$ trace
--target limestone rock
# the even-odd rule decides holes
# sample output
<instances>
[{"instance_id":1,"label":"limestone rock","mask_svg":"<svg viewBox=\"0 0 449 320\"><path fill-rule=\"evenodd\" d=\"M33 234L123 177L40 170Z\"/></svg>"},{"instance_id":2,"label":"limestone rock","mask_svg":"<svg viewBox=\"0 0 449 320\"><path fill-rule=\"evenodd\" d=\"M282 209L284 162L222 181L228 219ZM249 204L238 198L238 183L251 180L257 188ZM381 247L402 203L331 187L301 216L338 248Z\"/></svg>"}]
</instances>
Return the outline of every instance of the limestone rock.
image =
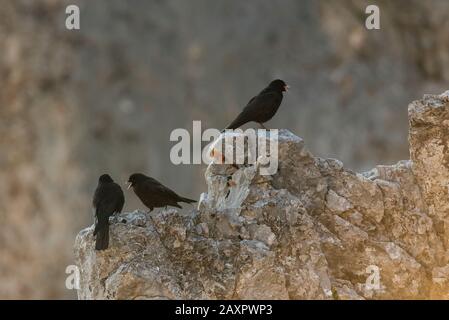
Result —
<instances>
[{"instance_id":1,"label":"limestone rock","mask_svg":"<svg viewBox=\"0 0 449 320\"><path fill-rule=\"evenodd\" d=\"M446 144L449 139L449 102L444 95L428 96L409 105L411 159L390 166L380 165L368 172L359 174L346 169L339 160L317 158L307 151L302 139L285 130L279 130L278 169L274 176L262 176L258 170L259 163L233 166L211 163L206 173L208 191L202 195L197 209L184 215L173 209L149 213L138 212L121 214L111 220L111 247L103 252L95 251L91 227L80 231L75 244L77 263L81 269L81 288L78 293L79 299L382 299L447 298L449 266L446 249L449 239L448 213L449 150Z\"/></svg>"}]
</instances>

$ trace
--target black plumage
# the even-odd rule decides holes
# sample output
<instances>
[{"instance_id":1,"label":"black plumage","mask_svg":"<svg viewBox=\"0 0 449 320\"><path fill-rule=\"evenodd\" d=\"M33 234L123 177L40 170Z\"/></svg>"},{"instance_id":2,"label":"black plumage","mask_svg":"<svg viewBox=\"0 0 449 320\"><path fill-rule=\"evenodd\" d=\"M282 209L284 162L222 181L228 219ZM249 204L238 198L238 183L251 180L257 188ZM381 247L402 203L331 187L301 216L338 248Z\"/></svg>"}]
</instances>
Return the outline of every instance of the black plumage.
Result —
<instances>
[{"instance_id":1,"label":"black plumage","mask_svg":"<svg viewBox=\"0 0 449 320\"><path fill-rule=\"evenodd\" d=\"M96 244L95 246L96 250L104 250L108 248L109 244L109 217L116 213L120 213L123 208L125 200L123 192L120 186L114 182L112 178L107 173L100 176L97 188L96 188L93 200L93 205L95 210L96 222L93 235L96 236Z\"/></svg>"},{"instance_id":2,"label":"black plumage","mask_svg":"<svg viewBox=\"0 0 449 320\"><path fill-rule=\"evenodd\" d=\"M145 206L149 208L151 212L155 208L157 208L169 206L173 206L179 208L183 208L178 204L179 202L192 203L197 201L180 196L170 189L166 187L156 180L143 174L139 173L135 173L130 176L128 182L130 183L128 189L132 187L135 193Z\"/></svg>"},{"instance_id":3,"label":"black plumage","mask_svg":"<svg viewBox=\"0 0 449 320\"><path fill-rule=\"evenodd\" d=\"M259 123L264 128L263 124L271 119L276 113L283 99L283 92L288 91L288 86L283 80L278 79L273 81L256 96L251 99L242 111L233 122L226 127L226 129L235 129L251 121Z\"/></svg>"}]
</instances>

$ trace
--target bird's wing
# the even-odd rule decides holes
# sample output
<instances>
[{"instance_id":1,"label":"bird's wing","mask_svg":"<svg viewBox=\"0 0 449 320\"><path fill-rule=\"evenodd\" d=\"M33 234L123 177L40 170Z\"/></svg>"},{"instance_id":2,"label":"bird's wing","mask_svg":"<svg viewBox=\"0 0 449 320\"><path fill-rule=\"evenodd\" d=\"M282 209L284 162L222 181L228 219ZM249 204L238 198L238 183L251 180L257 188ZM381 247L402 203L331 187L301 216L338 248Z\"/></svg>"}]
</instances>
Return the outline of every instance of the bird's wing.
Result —
<instances>
[{"instance_id":1,"label":"bird's wing","mask_svg":"<svg viewBox=\"0 0 449 320\"><path fill-rule=\"evenodd\" d=\"M261 114L265 113L270 111L269 107L276 103L279 99L279 95L275 92L269 92L262 91L260 94L252 98L245 107L242 111L237 117L227 128L231 129L235 129L248 122L256 120L254 118Z\"/></svg>"},{"instance_id":2,"label":"bird's wing","mask_svg":"<svg viewBox=\"0 0 449 320\"><path fill-rule=\"evenodd\" d=\"M258 96L255 96L249 100L247 104L248 105L252 103L250 102L253 102L256 98Z\"/></svg>"},{"instance_id":3,"label":"bird's wing","mask_svg":"<svg viewBox=\"0 0 449 320\"><path fill-rule=\"evenodd\" d=\"M123 209L125 201L125 199L123 191L119 185L115 183L114 182L114 187L115 191L117 194L116 203L115 212L121 213Z\"/></svg>"},{"instance_id":4,"label":"bird's wing","mask_svg":"<svg viewBox=\"0 0 449 320\"><path fill-rule=\"evenodd\" d=\"M124 204L124 198L123 193L120 187L117 184L114 183L110 184L105 184L98 186L95 192L94 197L93 204L95 209L98 214L105 215L110 215L117 211L118 208L122 208Z\"/></svg>"},{"instance_id":5,"label":"bird's wing","mask_svg":"<svg viewBox=\"0 0 449 320\"><path fill-rule=\"evenodd\" d=\"M279 97L278 93L274 92L263 92L261 93L250 100L243 110L242 113L247 113L252 112L258 110L262 110L264 107L273 105L279 98Z\"/></svg>"},{"instance_id":6,"label":"bird's wing","mask_svg":"<svg viewBox=\"0 0 449 320\"><path fill-rule=\"evenodd\" d=\"M155 198L160 196L173 198L171 199L175 200L179 198L179 197L174 191L165 186L155 179L153 178L149 178L148 183L145 183L146 192L151 192Z\"/></svg>"}]
</instances>

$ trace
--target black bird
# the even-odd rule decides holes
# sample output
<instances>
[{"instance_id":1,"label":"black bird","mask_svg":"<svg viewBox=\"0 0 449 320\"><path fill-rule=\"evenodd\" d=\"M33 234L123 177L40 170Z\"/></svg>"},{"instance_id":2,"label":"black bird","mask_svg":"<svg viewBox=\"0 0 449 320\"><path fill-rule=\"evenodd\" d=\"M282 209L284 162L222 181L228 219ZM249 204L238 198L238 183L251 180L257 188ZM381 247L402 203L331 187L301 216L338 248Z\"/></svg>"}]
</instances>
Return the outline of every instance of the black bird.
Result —
<instances>
[{"instance_id":1,"label":"black bird","mask_svg":"<svg viewBox=\"0 0 449 320\"><path fill-rule=\"evenodd\" d=\"M112 178L107 173L100 176L97 188L96 188L93 200L93 204L95 211L96 223L93 235L96 236L96 244L95 246L96 250L104 250L108 248L109 242L109 217L116 213L120 213L123 208L125 200L123 192L120 186L114 182Z\"/></svg>"},{"instance_id":2,"label":"black bird","mask_svg":"<svg viewBox=\"0 0 449 320\"><path fill-rule=\"evenodd\" d=\"M266 128L262 125L271 119L276 113L283 99L283 92L287 91L289 87L283 80L277 79L272 82L256 96L251 99L243 110L232 123L228 125L226 129L235 129L249 122L253 121L259 123L262 128Z\"/></svg>"},{"instance_id":3,"label":"black bird","mask_svg":"<svg viewBox=\"0 0 449 320\"><path fill-rule=\"evenodd\" d=\"M156 180L143 174L139 173L135 173L130 176L128 182L129 184L128 189L132 187L135 193L142 202L146 206L150 209L150 213L154 208L157 208L169 206L173 206L178 208L182 208L177 202L193 203L197 201L179 196L175 192L170 189L166 187Z\"/></svg>"}]
</instances>

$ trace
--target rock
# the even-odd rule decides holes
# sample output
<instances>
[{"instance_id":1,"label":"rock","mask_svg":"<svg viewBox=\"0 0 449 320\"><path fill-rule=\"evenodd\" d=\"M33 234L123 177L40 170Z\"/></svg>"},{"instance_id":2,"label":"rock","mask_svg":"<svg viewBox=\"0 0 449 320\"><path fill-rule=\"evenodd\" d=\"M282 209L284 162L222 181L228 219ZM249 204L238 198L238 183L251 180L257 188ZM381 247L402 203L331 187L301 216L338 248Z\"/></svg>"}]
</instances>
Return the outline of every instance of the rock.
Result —
<instances>
[{"instance_id":1,"label":"rock","mask_svg":"<svg viewBox=\"0 0 449 320\"><path fill-rule=\"evenodd\" d=\"M206 173L208 191L202 195L198 208L185 215L173 209L146 214L141 212L124 213L111 220L111 243L108 251L94 251L93 226L83 230L77 236L75 247L77 263L81 270L81 287L78 293L80 299L408 299L447 298L449 261L445 248L449 240L448 213L449 150L446 144L449 139L449 102L442 96L427 96L409 105L411 159L389 166L380 165L368 172L358 174L344 168L340 160L315 158L306 150L302 139L285 130L279 130L279 169L275 175L267 177L260 174L258 164L238 166L211 164Z\"/></svg>"},{"instance_id":2,"label":"rock","mask_svg":"<svg viewBox=\"0 0 449 320\"><path fill-rule=\"evenodd\" d=\"M326 200L326 205L328 209L335 212L339 212L341 213L349 210L353 208L352 204L345 198L340 196L332 190L327 191Z\"/></svg>"}]
</instances>

